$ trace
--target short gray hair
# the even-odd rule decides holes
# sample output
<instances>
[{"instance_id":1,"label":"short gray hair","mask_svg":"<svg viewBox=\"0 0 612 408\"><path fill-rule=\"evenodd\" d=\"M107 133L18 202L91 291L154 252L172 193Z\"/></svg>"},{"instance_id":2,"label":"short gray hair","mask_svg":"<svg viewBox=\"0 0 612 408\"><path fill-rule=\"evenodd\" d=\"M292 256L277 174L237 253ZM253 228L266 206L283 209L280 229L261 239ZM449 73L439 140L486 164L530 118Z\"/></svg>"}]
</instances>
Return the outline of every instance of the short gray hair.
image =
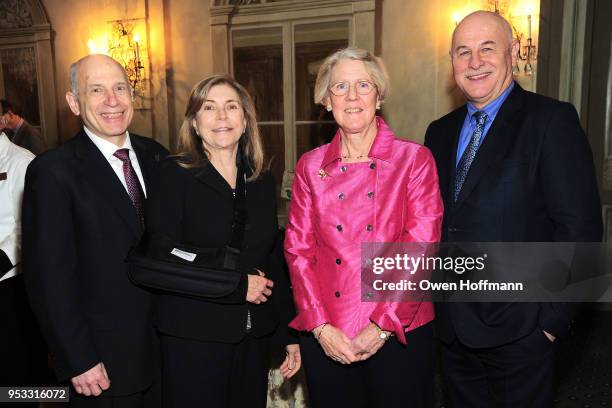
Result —
<instances>
[{"instance_id":1,"label":"short gray hair","mask_svg":"<svg viewBox=\"0 0 612 408\"><path fill-rule=\"evenodd\" d=\"M74 96L78 97L78 76L79 66L82 59L79 60L71 64L69 72L69 77L70 91Z\"/></svg>"},{"instance_id":2,"label":"short gray hair","mask_svg":"<svg viewBox=\"0 0 612 408\"><path fill-rule=\"evenodd\" d=\"M361 61L365 64L365 67L377 89L379 99L381 103L389 93L389 79L386 68L383 62L380 58L375 56L368 51L357 47L348 47L337 51L326 58L319 69L314 90L314 103L325 105L324 100L328 97L332 71L334 67L340 60L347 59Z\"/></svg>"}]
</instances>

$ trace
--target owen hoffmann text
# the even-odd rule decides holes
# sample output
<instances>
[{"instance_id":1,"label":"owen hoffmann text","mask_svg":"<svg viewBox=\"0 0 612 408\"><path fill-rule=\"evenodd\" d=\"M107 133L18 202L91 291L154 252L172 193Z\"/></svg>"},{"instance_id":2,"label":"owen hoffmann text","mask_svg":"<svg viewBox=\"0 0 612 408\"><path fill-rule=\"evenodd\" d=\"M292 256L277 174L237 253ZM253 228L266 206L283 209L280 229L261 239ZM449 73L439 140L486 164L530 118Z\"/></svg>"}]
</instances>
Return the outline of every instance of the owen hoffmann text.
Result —
<instances>
[{"instance_id":1,"label":"owen hoffmann text","mask_svg":"<svg viewBox=\"0 0 612 408\"><path fill-rule=\"evenodd\" d=\"M519 282L492 282L482 279L477 281L461 280L458 282L434 282L424 279L420 280L416 282L404 279L394 282L386 282L380 279L378 279L373 282L372 288L377 291L427 291L431 290L436 291L523 291L523 283Z\"/></svg>"}]
</instances>

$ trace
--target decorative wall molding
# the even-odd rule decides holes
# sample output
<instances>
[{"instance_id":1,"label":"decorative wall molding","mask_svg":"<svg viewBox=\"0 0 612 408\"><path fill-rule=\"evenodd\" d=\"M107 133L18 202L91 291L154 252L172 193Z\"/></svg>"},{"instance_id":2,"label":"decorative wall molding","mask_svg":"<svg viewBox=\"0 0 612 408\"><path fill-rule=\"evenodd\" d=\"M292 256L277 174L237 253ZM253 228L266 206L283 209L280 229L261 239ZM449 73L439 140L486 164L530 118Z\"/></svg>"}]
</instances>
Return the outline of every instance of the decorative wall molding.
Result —
<instances>
[{"instance_id":1,"label":"decorative wall molding","mask_svg":"<svg viewBox=\"0 0 612 408\"><path fill-rule=\"evenodd\" d=\"M40 0L1 0L0 5L0 49L22 48L31 49L28 53L29 66L28 71L34 71L32 81L35 81L38 87L38 98L41 130L50 147L57 145L59 141L58 134L57 109L53 63L53 49L51 45L52 33L51 26ZM4 51L5 56L11 51ZM5 81L1 77L0 81Z\"/></svg>"},{"instance_id":2,"label":"decorative wall molding","mask_svg":"<svg viewBox=\"0 0 612 408\"><path fill-rule=\"evenodd\" d=\"M33 19L29 4L20 0L4 0L0 2L0 27L5 28L20 28L31 27L33 24Z\"/></svg>"}]
</instances>

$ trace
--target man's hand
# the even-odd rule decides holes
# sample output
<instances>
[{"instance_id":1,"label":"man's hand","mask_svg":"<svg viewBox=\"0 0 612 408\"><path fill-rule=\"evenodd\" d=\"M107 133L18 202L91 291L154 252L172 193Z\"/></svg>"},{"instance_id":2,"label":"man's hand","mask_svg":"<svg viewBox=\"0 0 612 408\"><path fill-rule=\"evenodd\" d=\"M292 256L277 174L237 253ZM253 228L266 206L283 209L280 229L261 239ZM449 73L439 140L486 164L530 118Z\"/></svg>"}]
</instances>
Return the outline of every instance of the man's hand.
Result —
<instances>
[{"instance_id":1,"label":"man's hand","mask_svg":"<svg viewBox=\"0 0 612 408\"><path fill-rule=\"evenodd\" d=\"M86 396L99 396L104 391L108 390L110 387L110 380L103 363L98 363L97 365L85 372L71 379L72 384L78 394L82 394Z\"/></svg>"},{"instance_id":2,"label":"man's hand","mask_svg":"<svg viewBox=\"0 0 612 408\"><path fill-rule=\"evenodd\" d=\"M301 366L301 359L300 348L298 344L291 344L286 346L286 357L280 368L281 375L285 378L288 379L295 375L299 370Z\"/></svg>"},{"instance_id":3,"label":"man's hand","mask_svg":"<svg viewBox=\"0 0 612 408\"><path fill-rule=\"evenodd\" d=\"M544 335L547 337L550 342L554 342L556 339L556 337L546 331L543 330Z\"/></svg>"},{"instance_id":4,"label":"man's hand","mask_svg":"<svg viewBox=\"0 0 612 408\"><path fill-rule=\"evenodd\" d=\"M380 331L374 323L370 323L362 329L360 333L351 341L351 349L355 355L357 355L359 362L367 359L376 353L384 344L386 340L380 338ZM389 336L389 332L385 332Z\"/></svg>"},{"instance_id":5,"label":"man's hand","mask_svg":"<svg viewBox=\"0 0 612 408\"><path fill-rule=\"evenodd\" d=\"M259 275L248 275L248 287L246 299L247 301L255 304L259 304L267 301L267 296L271 296L272 292L271 290L274 284L272 280L265 278L265 274L261 271L258 270Z\"/></svg>"},{"instance_id":6,"label":"man's hand","mask_svg":"<svg viewBox=\"0 0 612 408\"><path fill-rule=\"evenodd\" d=\"M345 364L349 364L358 361L358 359L350 348L351 341L341 330L329 324L326 324L316 327L313 331L324 351L326 355L335 361Z\"/></svg>"}]
</instances>

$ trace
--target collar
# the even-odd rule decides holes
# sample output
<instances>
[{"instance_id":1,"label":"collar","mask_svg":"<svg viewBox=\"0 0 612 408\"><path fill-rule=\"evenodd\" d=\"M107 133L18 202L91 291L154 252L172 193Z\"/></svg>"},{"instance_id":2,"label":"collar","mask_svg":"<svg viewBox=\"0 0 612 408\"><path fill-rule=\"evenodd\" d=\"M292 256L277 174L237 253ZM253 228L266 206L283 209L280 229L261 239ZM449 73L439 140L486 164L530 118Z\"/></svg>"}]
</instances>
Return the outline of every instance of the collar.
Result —
<instances>
[{"instance_id":1,"label":"collar","mask_svg":"<svg viewBox=\"0 0 612 408\"><path fill-rule=\"evenodd\" d=\"M8 147L11 143L12 143L8 137L5 133L0 131L0 156Z\"/></svg>"},{"instance_id":2,"label":"collar","mask_svg":"<svg viewBox=\"0 0 612 408\"><path fill-rule=\"evenodd\" d=\"M125 148L129 149L130 151L134 151L131 142L129 132L126 131L126 136L124 144L120 147L96 135L85 126L82 127L87 135L100 151L107 160L109 160L114 157L114 154L118 149Z\"/></svg>"},{"instance_id":3,"label":"collar","mask_svg":"<svg viewBox=\"0 0 612 408\"><path fill-rule=\"evenodd\" d=\"M391 141L395 138L395 136L391 129L381 117L375 116L377 132L370 150L368 156L375 159L389 162L392 157L392 145ZM325 155L321 163L321 168L324 168L336 161L341 159L341 132L338 130L327 148Z\"/></svg>"}]
</instances>

